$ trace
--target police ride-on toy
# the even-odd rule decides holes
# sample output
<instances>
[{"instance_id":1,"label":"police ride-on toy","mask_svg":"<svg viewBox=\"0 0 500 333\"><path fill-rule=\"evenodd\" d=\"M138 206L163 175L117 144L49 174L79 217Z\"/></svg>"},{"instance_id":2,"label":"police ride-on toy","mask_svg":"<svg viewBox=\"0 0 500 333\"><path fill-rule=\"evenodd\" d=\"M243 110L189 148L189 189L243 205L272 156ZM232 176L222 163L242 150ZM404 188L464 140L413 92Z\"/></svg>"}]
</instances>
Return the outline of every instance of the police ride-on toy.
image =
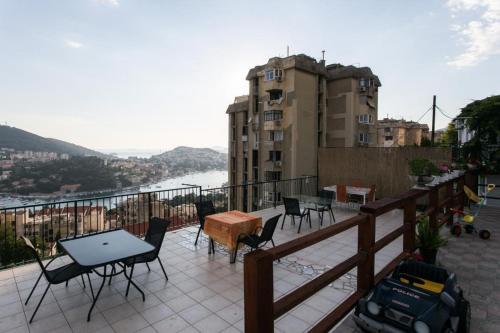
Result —
<instances>
[{"instance_id":1,"label":"police ride-on toy","mask_svg":"<svg viewBox=\"0 0 500 333\"><path fill-rule=\"evenodd\" d=\"M470 304L463 298L462 291L458 285L455 274L433 265L415 261L403 261L395 270L391 277L384 278L367 297L363 298L359 301L354 314L354 321L365 332L387 332L394 333L407 332L420 333L445 332L468 333L470 322Z\"/></svg>"},{"instance_id":2,"label":"police ride-on toy","mask_svg":"<svg viewBox=\"0 0 500 333\"><path fill-rule=\"evenodd\" d=\"M475 225L475 221L480 212L481 209L485 204L488 194L489 193L494 190L495 186L494 184L488 184L486 187L485 196L481 198L469 188L466 186L464 186L464 191L469 200L473 205L471 211L466 212L453 208L449 210L454 214L453 223L450 228L450 232L454 235L458 237L462 232L462 225L468 234L478 234L480 238L486 240L490 238L491 234L489 230L483 229L478 230Z\"/></svg>"}]
</instances>

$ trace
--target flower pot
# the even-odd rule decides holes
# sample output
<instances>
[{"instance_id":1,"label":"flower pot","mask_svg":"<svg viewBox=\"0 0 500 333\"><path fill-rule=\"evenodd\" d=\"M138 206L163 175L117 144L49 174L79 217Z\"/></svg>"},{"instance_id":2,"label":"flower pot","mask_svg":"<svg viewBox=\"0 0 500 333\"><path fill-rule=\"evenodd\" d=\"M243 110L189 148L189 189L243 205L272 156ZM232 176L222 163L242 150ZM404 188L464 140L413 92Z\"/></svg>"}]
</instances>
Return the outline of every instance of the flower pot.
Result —
<instances>
[{"instance_id":1,"label":"flower pot","mask_svg":"<svg viewBox=\"0 0 500 333\"><path fill-rule=\"evenodd\" d=\"M434 177L432 176L418 176L417 183L417 185L421 186L425 186L427 184L431 183L434 179Z\"/></svg>"},{"instance_id":2,"label":"flower pot","mask_svg":"<svg viewBox=\"0 0 500 333\"><path fill-rule=\"evenodd\" d=\"M426 263L431 264L435 264L436 260L437 252L439 250L435 249L428 249L420 248L419 251L423 258L423 261Z\"/></svg>"}]
</instances>

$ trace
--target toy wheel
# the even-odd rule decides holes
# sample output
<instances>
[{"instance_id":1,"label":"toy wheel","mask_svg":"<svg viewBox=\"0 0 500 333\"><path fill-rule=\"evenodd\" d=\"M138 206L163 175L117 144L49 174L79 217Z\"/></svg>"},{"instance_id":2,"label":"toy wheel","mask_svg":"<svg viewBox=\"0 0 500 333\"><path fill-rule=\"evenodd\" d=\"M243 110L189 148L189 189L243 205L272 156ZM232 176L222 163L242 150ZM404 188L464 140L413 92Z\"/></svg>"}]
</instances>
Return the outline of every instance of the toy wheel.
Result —
<instances>
[{"instance_id":1,"label":"toy wheel","mask_svg":"<svg viewBox=\"0 0 500 333\"><path fill-rule=\"evenodd\" d=\"M484 240L488 240L490 238L491 234L488 230L480 230L479 233L479 237Z\"/></svg>"},{"instance_id":2,"label":"toy wheel","mask_svg":"<svg viewBox=\"0 0 500 333\"><path fill-rule=\"evenodd\" d=\"M474 227L471 225L466 225L465 228L465 232L468 234L472 234L474 230Z\"/></svg>"},{"instance_id":3,"label":"toy wheel","mask_svg":"<svg viewBox=\"0 0 500 333\"><path fill-rule=\"evenodd\" d=\"M460 333L469 333L470 331L470 324L471 314L470 303L466 300L462 298L460 302L459 317L459 323L457 332Z\"/></svg>"},{"instance_id":4,"label":"toy wheel","mask_svg":"<svg viewBox=\"0 0 500 333\"><path fill-rule=\"evenodd\" d=\"M453 225L450 229L451 234L457 237L459 237L462 231L461 229L462 229L460 225L456 224L457 225Z\"/></svg>"}]
</instances>

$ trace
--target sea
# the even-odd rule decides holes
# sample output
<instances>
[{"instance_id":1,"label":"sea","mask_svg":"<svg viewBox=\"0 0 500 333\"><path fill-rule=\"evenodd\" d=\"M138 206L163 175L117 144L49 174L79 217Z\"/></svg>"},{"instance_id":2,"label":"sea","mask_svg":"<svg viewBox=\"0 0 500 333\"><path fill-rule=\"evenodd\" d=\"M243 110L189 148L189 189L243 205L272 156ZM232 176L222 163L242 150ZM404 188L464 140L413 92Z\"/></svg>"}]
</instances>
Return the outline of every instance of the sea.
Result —
<instances>
[{"instance_id":1,"label":"sea","mask_svg":"<svg viewBox=\"0 0 500 333\"><path fill-rule=\"evenodd\" d=\"M108 195L114 195L125 194L133 192L144 192L165 190L186 187L186 184L191 185L202 186L202 188L215 188L220 187L228 181L228 171L217 171L213 170L209 171L189 174L182 176L168 179L142 186L140 186L132 191L128 190L105 193ZM77 198L67 197L60 198L46 197L12 196L6 195L0 197L0 209L5 208L39 204L48 203L56 201L67 201ZM148 158L153 155L161 153L161 150L108 150L100 149L99 151L108 154L113 154L119 157L124 158L133 157ZM99 196L103 196L101 193L94 195L90 195L87 197ZM79 200L83 197L78 197Z\"/></svg>"}]
</instances>

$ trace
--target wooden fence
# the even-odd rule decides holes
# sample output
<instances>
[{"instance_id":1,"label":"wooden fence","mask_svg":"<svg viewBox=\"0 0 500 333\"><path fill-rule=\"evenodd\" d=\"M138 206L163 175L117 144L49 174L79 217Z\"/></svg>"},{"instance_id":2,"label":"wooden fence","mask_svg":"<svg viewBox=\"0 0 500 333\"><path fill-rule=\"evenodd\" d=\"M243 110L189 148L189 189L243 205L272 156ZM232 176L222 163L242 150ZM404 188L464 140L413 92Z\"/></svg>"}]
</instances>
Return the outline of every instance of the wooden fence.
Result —
<instances>
[{"instance_id":1,"label":"wooden fence","mask_svg":"<svg viewBox=\"0 0 500 333\"><path fill-rule=\"evenodd\" d=\"M335 326L356 304L358 300L369 292L373 287L396 267L401 260L411 255L415 250L416 225L418 217L417 200L427 199L426 210L419 214L428 214L432 228L437 229L452 217L450 207L463 209L465 197L462 186L473 182L473 175L467 174L425 190L421 189L412 189L396 197L382 199L363 206L359 215L267 250L257 250L246 255L244 262L244 293L245 333L265 333L274 331L274 320L291 310L325 287L357 266L357 290L311 328L309 332L326 332ZM284 257L339 234L354 227L358 227L358 253L275 301L273 294L273 261ZM396 209L403 209L403 225L375 241L377 217ZM375 254L403 234L403 251L382 269L379 273L375 274Z\"/></svg>"}]
</instances>

